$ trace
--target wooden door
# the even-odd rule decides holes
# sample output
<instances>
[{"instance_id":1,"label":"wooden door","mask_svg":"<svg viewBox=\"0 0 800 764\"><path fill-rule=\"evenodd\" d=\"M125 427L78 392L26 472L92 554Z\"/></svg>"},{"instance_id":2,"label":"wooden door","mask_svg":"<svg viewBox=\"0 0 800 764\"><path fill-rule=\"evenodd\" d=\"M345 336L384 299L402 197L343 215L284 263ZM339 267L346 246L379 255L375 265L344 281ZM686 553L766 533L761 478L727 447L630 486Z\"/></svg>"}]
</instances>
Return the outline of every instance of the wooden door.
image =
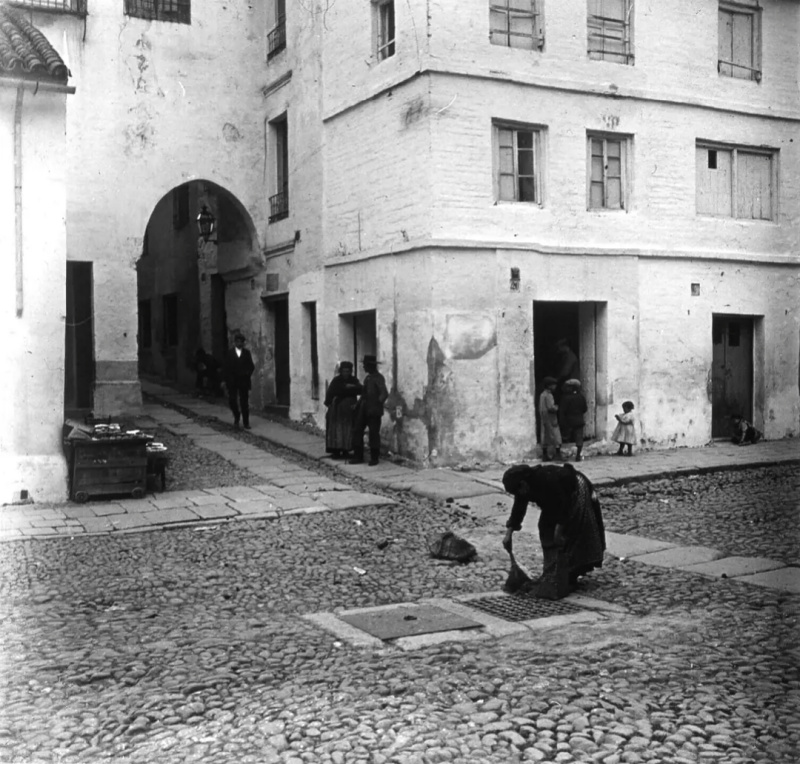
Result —
<instances>
[{"instance_id":1,"label":"wooden door","mask_svg":"<svg viewBox=\"0 0 800 764\"><path fill-rule=\"evenodd\" d=\"M753 407L753 318L742 316L718 316L713 316L712 325L713 355L712 360L712 437L727 437L731 432L730 417L736 413L752 421Z\"/></svg>"},{"instance_id":2,"label":"wooden door","mask_svg":"<svg viewBox=\"0 0 800 764\"><path fill-rule=\"evenodd\" d=\"M275 374L275 391L276 401L279 406L290 406L290 343L288 305L288 299L281 299L271 303L274 320L274 352Z\"/></svg>"},{"instance_id":3,"label":"wooden door","mask_svg":"<svg viewBox=\"0 0 800 764\"><path fill-rule=\"evenodd\" d=\"M69 261L67 265L67 283L65 342L65 371L64 375L65 391L64 407L66 411L77 413L86 413L91 411L93 404L93 389L95 378L95 370L93 340L93 270L91 262Z\"/></svg>"}]
</instances>

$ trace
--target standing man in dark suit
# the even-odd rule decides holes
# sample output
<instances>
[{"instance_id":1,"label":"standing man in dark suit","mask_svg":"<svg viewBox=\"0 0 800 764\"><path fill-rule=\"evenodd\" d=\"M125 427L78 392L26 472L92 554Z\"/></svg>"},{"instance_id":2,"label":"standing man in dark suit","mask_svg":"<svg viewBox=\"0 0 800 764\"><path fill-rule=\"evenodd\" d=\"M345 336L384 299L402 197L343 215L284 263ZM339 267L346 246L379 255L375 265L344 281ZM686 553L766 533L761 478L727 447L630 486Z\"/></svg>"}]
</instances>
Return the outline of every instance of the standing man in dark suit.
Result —
<instances>
[{"instance_id":1,"label":"standing man in dark suit","mask_svg":"<svg viewBox=\"0 0 800 764\"><path fill-rule=\"evenodd\" d=\"M225 372L226 385L228 390L229 405L234 417L234 427L239 428L240 416L242 417L244 429L251 429L249 421L249 394L251 387L251 377L255 367L250 351L244 347L245 337L241 332L236 332L234 336L234 348L228 350L226 355Z\"/></svg>"},{"instance_id":2,"label":"standing man in dark suit","mask_svg":"<svg viewBox=\"0 0 800 764\"><path fill-rule=\"evenodd\" d=\"M369 466L376 466L379 461L381 441L380 437L381 421L384 411L384 404L388 397L388 393L384 376L378 371L376 355L364 355L362 364L366 373L360 398L355 411L353 429L353 457L348 463L353 464L363 463L364 455L364 431L368 428L368 440L370 451Z\"/></svg>"}]
</instances>

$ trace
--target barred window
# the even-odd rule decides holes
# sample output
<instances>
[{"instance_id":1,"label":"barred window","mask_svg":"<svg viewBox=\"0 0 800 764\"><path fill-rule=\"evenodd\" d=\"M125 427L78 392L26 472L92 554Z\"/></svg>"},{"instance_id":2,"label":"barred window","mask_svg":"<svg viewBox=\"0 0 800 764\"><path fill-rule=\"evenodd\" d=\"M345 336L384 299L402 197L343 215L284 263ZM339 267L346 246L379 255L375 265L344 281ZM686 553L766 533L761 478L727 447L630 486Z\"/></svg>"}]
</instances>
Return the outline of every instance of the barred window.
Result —
<instances>
[{"instance_id":1,"label":"barred window","mask_svg":"<svg viewBox=\"0 0 800 764\"><path fill-rule=\"evenodd\" d=\"M86 0L11 0L10 5L48 11L60 12L78 14L86 14Z\"/></svg>"},{"instance_id":2,"label":"barred window","mask_svg":"<svg viewBox=\"0 0 800 764\"><path fill-rule=\"evenodd\" d=\"M626 64L633 64L634 55L633 50L631 17L633 10L633 0L588 0L588 53L590 58Z\"/></svg>"},{"instance_id":3,"label":"barred window","mask_svg":"<svg viewBox=\"0 0 800 764\"><path fill-rule=\"evenodd\" d=\"M187 24L191 24L191 0L125 0L125 14L129 16L153 20Z\"/></svg>"},{"instance_id":4,"label":"barred window","mask_svg":"<svg viewBox=\"0 0 800 764\"><path fill-rule=\"evenodd\" d=\"M490 0L490 43L496 45L526 49L542 49L544 44L544 34L540 6L542 0Z\"/></svg>"},{"instance_id":5,"label":"barred window","mask_svg":"<svg viewBox=\"0 0 800 764\"><path fill-rule=\"evenodd\" d=\"M761 69L761 9L756 5L727 2L719 2L718 73L723 76L760 82L762 74Z\"/></svg>"}]
</instances>

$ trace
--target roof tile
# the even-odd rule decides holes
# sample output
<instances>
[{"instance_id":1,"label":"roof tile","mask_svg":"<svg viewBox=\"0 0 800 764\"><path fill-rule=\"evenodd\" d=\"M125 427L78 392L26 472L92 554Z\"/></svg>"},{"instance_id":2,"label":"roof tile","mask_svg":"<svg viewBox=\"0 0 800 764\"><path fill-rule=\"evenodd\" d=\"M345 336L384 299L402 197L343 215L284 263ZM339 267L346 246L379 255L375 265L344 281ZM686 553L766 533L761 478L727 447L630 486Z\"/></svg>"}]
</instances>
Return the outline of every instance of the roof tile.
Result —
<instances>
[{"instance_id":1,"label":"roof tile","mask_svg":"<svg viewBox=\"0 0 800 764\"><path fill-rule=\"evenodd\" d=\"M44 35L17 10L0 3L0 77L10 77L66 83L70 73L63 60Z\"/></svg>"}]
</instances>

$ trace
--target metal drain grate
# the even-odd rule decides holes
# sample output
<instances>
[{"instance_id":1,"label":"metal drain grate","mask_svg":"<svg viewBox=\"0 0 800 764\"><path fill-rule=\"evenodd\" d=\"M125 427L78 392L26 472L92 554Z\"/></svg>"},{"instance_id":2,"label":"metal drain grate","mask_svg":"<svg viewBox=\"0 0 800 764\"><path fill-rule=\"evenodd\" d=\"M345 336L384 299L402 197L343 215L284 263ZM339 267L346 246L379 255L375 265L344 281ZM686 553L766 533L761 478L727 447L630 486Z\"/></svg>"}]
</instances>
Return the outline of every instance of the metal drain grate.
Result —
<instances>
[{"instance_id":1,"label":"metal drain grate","mask_svg":"<svg viewBox=\"0 0 800 764\"><path fill-rule=\"evenodd\" d=\"M516 622L560 615L568 615L581 612L582 608L565 602L538 599L530 595L502 595L461 602L461 604L477 609L504 620Z\"/></svg>"}]
</instances>

